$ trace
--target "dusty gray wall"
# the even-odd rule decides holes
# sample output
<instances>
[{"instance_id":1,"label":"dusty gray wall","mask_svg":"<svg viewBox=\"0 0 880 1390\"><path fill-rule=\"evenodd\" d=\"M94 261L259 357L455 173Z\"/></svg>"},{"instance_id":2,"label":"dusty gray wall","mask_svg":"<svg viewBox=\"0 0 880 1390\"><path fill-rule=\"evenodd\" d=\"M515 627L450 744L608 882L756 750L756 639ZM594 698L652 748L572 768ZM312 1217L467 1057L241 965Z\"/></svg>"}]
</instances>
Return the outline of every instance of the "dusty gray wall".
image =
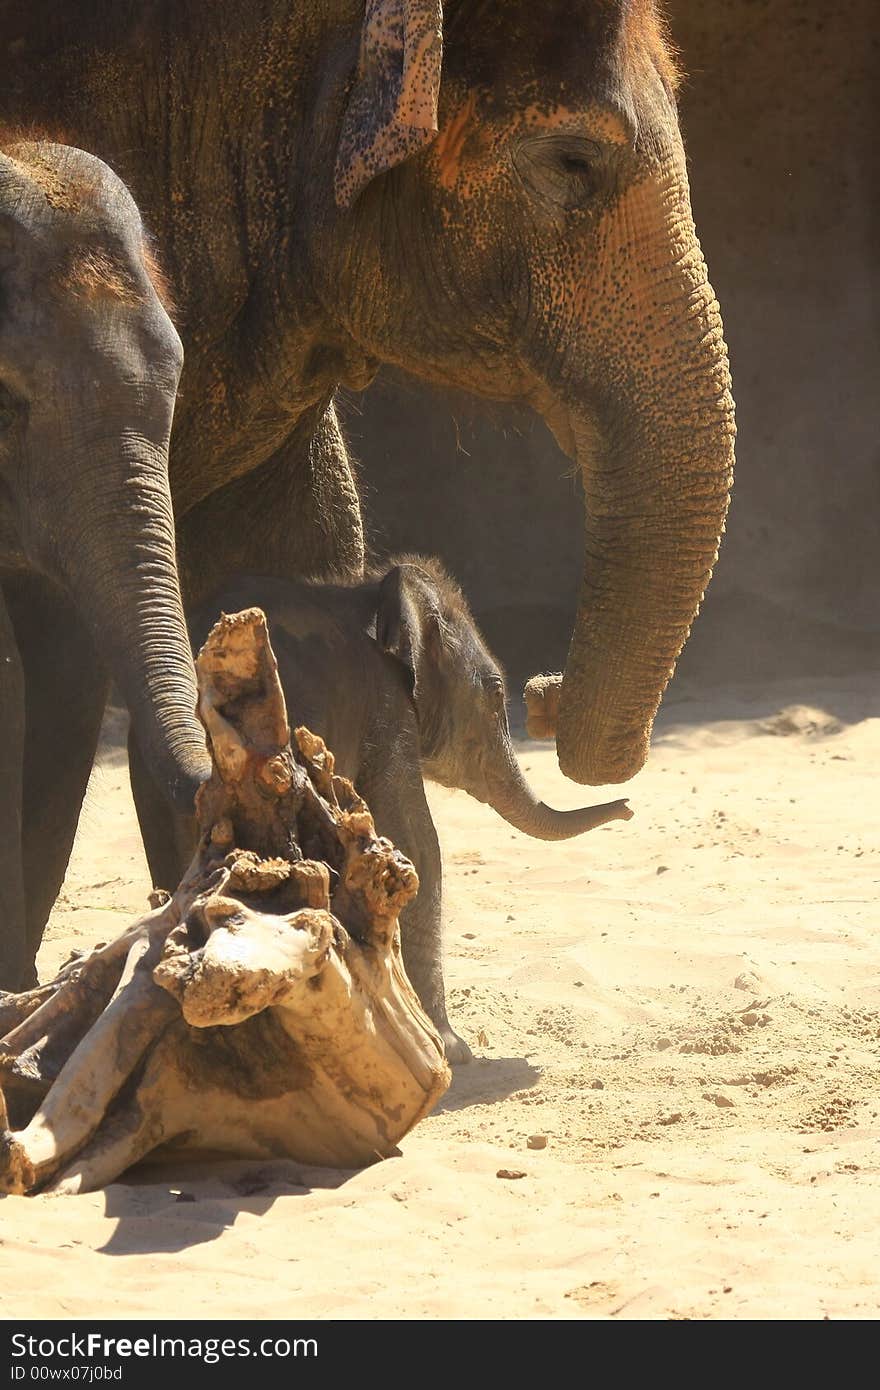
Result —
<instances>
[{"instance_id":1,"label":"dusty gray wall","mask_svg":"<svg viewBox=\"0 0 880 1390\"><path fill-rule=\"evenodd\" d=\"M880 661L880 464L877 423L880 347L878 340L877 100L880 41L875 0L735 0L673 0L670 21L688 76L680 99L696 221L725 319L738 411L737 483L727 536L712 588L680 669L684 676L771 675L778 671L836 671ZM362 465L375 550L420 549L440 554L465 586L493 644L515 673L562 664L578 586L582 523L578 481L540 423L510 412L442 398L416 383L387 376L347 409L348 430Z\"/></svg>"}]
</instances>

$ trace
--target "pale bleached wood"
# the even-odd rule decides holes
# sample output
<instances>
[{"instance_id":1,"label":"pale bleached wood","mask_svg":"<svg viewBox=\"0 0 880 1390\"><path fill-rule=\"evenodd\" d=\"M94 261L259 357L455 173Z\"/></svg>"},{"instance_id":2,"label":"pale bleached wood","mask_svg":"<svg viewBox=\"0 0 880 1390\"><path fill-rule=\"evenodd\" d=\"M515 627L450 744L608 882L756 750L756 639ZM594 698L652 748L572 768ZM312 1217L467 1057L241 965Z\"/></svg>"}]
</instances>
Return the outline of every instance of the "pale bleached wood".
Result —
<instances>
[{"instance_id":1,"label":"pale bleached wood","mask_svg":"<svg viewBox=\"0 0 880 1390\"><path fill-rule=\"evenodd\" d=\"M388 841L377 836L368 808L348 781L335 775L332 753L304 727L292 737L263 613L256 609L220 618L198 658L199 707L215 769L196 799L201 843L177 893L107 944L67 963L52 983L24 996L4 996L2 1020L11 1025L0 1043L0 1191L87 1191L111 1181L152 1150L164 1145L263 1158L284 1156L310 1163L353 1168L386 1156L445 1091L450 1077L440 1038L419 1004L402 966L397 918L419 887L414 868Z\"/></svg>"}]
</instances>

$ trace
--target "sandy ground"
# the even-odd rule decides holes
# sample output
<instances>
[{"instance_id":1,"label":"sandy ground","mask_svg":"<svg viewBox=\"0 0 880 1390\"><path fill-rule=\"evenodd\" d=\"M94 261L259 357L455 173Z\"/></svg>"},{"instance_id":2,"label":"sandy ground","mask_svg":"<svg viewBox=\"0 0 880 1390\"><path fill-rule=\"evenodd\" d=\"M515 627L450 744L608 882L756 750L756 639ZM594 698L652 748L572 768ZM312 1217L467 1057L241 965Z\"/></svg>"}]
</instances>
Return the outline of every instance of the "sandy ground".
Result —
<instances>
[{"instance_id":1,"label":"sandy ground","mask_svg":"<svg viewBox=\"0 0 880 1390\"><path fill-rule=\"evenodd\" d=\"M352 1175L277 1163L145 1170L97 1195L5 1200L0 1208L0 1270L4 1316L467 1318L876 1318L880 1309L877 1227L880 1216L880 941L876 927L880 858L875 809L880 750L880 679L753 691L670 704L648 768L628 789L638 818L560 846L530 842L463 794L431 793L445 854L450 1013L480 1058L459 1072L443 1104L402 1144L402 1156ZM143 907L147 880L114 724L95 773L73 862L40 959L45 975L75 946L105 939ZM578 804L547 746L523 744L521 756L535 787L555 805Z\"/></svg>"}]
</instances>

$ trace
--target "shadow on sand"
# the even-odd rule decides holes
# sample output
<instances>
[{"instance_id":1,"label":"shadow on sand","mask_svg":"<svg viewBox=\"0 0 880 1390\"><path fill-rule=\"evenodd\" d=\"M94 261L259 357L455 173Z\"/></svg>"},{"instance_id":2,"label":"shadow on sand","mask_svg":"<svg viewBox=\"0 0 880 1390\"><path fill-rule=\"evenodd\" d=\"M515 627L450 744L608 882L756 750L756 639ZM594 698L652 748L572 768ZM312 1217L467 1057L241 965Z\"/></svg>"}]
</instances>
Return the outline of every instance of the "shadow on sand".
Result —
<instances>
[{"instance_id":1,"label":"shadow on sand","mask_svg":"<svg viewBox=\"0 0 880 1390\"><path fill-rule=\"evenodd\" d=\"M175 1161L168 1159L140 1164L126 1174L126 1181L112 1184L105 1191L105 1216L118 1223L100 1253L118 1256L172 1253L219 1238L223 1231L233 1226L241 1212L264 1217L278 1199L340 1189L359 1171L303 1166L291 1160L237 1160L189 1156Z\"/></svg>"},{"instance_id":2,"label":"shadow on sand","mask_svg":"<svg viewBox=\"0 0 880 1390\"><path fill-rule=\"evenodd\" d=\"M473 1106L493 1104L519 1091L529 1089L537 1083L541 1074L540 1070L522 1057L476 1058L466 1066L456 1068L451 1086L435 1107L435 1113L453 1112Z\"/></svg>"},{"instance_id":3,"label":"shadow on sand","mask_svg":"<svg viewBox=\"0 0 880 1390\"><path fill-rule=\"evenodd\" d=\"M126 1175L126 1181L112 1184L104 1192L106 1217L118 1223L100 1253L116 1256L173 1253L217 1239L244 1213L265 1217L278 1199L338 1191L361 1171L306 1166L293 1160L241 1160L188 1154L139 1164ZM536 1083L541 1072L524 1058L479 1059L456 1070L451 1087L436 1108L436 1114L474 1106L492 1104Z\"/></svg>"}]
</instances>

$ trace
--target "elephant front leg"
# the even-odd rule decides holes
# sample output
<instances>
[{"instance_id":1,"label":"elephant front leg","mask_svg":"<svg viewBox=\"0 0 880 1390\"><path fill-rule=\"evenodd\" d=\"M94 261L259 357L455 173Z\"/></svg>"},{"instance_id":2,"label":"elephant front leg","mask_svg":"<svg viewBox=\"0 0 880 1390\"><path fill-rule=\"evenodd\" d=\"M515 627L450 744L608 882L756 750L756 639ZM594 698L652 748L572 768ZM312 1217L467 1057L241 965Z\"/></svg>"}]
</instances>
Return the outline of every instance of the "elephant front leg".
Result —
<instances>
[{"instance_id":1,"label":"elephant front leg","mask_svg":"<svg viewBox=\"0 0 880 1390\"><path fill-rule=\"evenodd\" d=\"M472 1061L472 1053L467 1043L454 1030L448 1019L443 971L442 926L442 866L439 842L427 802L419 765L394 770L393 778L385 775L374 785L369 776L358 780L358 787L372 808L377 829L402 849L413 862L419 878L419 892L403 911L400 918L401 942L405 970L425 1010L442 1038L447 1059L454 1066Z\"/></svg>"},{"instance_id":2,"label":"elephant front leg","mask_svg":"<svg viewBox=\"0 0 880 1390\"><path fill-rule=\"evenodd\" d=\"M2 1016L4 991L16 991L34 983L33 962L27 955L26 908L22 862L21 827L23 753L25 734L24 673L6 600L5 588L0 593L0 1016Z\"/></svg>"},{"instance_id":3,"label":"elephant front leg","mask_svg":"<svg viewBox=\"0 0 880 1390\"><path fill-rule=\"evenodd\" d=\"M64 880L99 737L108 690L108 679L87 631L64 596L40 576L28 575L12 580L4 587L23 671L26 725L22 741L23 761L21 860L24 883L27 954L25 983L35 982L34 963L46 924Z\"/></svg>"}]
</instances>

